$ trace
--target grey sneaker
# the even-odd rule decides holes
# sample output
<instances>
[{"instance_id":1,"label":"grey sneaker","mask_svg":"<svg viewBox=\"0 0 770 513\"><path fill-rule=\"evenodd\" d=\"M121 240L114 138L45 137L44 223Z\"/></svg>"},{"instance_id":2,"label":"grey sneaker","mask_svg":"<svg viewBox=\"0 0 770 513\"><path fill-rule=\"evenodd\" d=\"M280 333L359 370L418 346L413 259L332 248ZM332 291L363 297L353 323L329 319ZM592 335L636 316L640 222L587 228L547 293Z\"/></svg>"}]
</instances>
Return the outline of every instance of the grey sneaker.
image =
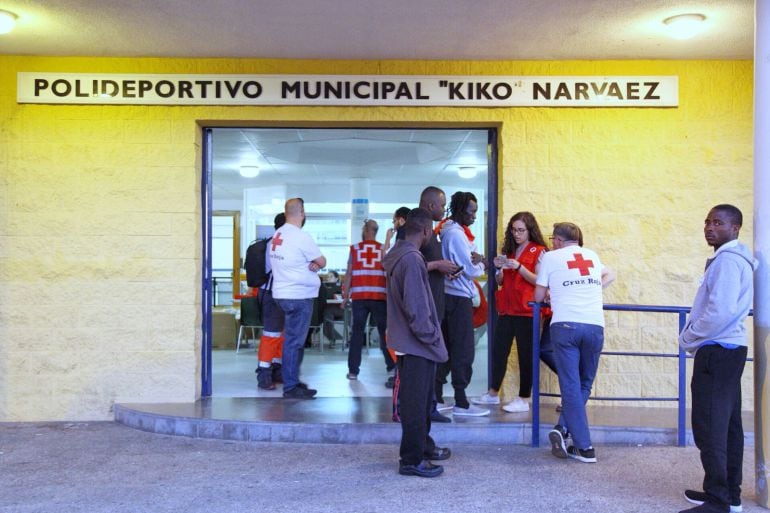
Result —
<instances>
[{"instance_id":1,"label":"grey sneaker","mask_svg":"<svg viewBox=\"0 0 770 513\"><path fill-rule=\"evenodd\" d=\"M452 411L453 415L458 416L484 416L489 415L490 411L488 409L482 408L478 406L473 405L469 405L468 408L462 408L458 406L453 406Z\"/></svg>"},{"instance_id":2,"label":"grey sneaker","mask_svg":"<svg viewBox=\"0 0 770 513\"><path fill-rule=\"evenodd\" d=\"M694 490L685 490L684 495L686 500L692 504L701 505L706 501L708 497L706 493ZM742 505L740 499L731 501L730 507L730 513L742 513Z\"/></svg>"},{"instance_id":3,"label":"grey sneaker","mask_svg":"<svg viewBox=\"0 0 770 513\"><path fill-rule=\"evenodd\" d=\"M471 399L471 403L479 405L500 405L500 400L499 396L493 396L488 393L485 393L479 397Z\"/></svg>"},{"instance_id":4,"label":"grey sneaker","mask_svg":"<svg viewBox=\"0 0 770 513\"><path fill-rule=\"evenodd\" d=\"M564 434L557 424L549 433L549 440L551 444L551 452L555 457L564 459L568 458L567 448L566 447L565 438Z\"/></svg>"}]
</instances>

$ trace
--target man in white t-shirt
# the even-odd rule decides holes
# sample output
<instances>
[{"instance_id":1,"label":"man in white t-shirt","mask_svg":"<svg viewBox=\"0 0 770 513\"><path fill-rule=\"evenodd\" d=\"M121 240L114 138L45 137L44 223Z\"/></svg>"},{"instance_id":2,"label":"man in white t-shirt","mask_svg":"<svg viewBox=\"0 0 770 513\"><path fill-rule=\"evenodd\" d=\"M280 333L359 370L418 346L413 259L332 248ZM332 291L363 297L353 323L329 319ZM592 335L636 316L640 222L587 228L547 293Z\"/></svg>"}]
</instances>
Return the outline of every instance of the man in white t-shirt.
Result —
<instances>
[{"instance_id":1,"label":"man in white t-shirt","mask_svg":"<svg viewBox=\"0 0 770 513\"><path fill-rule=\"evenodd\" d=\"M603 288L614 280L614 271L603 265L595 252L582 247L582 232L576 224L563 222L554 224L553 235L553 250L543 254L538 271L534 299L541 303L549 292L553 315L550 329L562 398L562 411L559 422L549 434L553 455L562 458L570 457L586 463L596 463L595 451L592 445L585 407L597 370L604 339ZM573 443L567 448L565 441L571 435Z\"/></svg>"},{"instance_id":2,"label":"man in white t-shirt","mask_svg":"<svg viewBox=\"0 0 770 513\"><path fill-rule=\"evenodd\" d=\"M300 198L288 199L285 205L286 223L276 231L268 247L268 255L272 269L273 285L272 293L273 297L285 314L285 335L282 356L283 360L282 371L284 384L283 398L311 399L318 392L299 381L299 370L304 348L305 339L309 329L314 300L318 295L320 281L317 272L326 265L326 260L310 235L301 230L305 220L304 201Z\"/></svg>"}]
</instances>

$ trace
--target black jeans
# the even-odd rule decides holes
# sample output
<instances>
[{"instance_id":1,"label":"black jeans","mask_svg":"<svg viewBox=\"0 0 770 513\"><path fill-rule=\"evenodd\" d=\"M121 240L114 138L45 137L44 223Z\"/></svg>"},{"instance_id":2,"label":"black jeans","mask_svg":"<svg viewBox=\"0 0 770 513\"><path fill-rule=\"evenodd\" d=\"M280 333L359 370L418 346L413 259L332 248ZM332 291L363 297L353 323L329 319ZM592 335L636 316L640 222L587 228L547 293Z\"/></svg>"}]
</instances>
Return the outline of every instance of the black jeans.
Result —
<instances>
[{"instance_id":1,"label":"black jeans","mask_svg":"<svg viewBox=\"0 0 770 513\"><path fill-rule=\"evenodd\" d=\"M703 489L711 501L723 505L728 505L740 498L744 439L741 416L741 379L747 355L747 346L729 350L718 345L707 345L698 349L695 356L691 383L692 403L692 429L695 443L699 450L704 471Z\"/></svg>"},{"instance_id":2,"label":"black jeans","mask_svg":"<svg viewBox=\"0 0 770 513\"><path fill-rule=\"evenodd\" d=\"M445 294L445 314L442 329L449 356L449 361L438 365L436 384L436 396L438 400L442 399L442 389L450 370L452 375L451 382L454 389L455 405L467 409L469 405L465 391L470 382L472 375L472 367L475 355L475 349L474 332L472 322L472 300L468 298Z\"/></svg>"},{"instance_id":3,"label":"black jeans","mask_svg":"<svg viewBox=\"0 0 770 513\"><path fill-rule=\"evenodd\" d=\"M398 395L402 434L400 449L400 460L403 465L417 465L428 455L432 454L435 448L435 443L429 434L431 426L430 416L433 406L434 385L436 369L436 362L417 356L409 355L400 355L397 359L399 382Z\"/></svg>"},{"instance_id":4,"label":"black jeans","mask_svg":"<svg viewBox=\"0 0 770 513\"><path fill-rule=\"evenodd\" d=\"M365 340L365 332L367 328L367 319L371 313L378 330L380 348L383 354L387 371L391 371L395 367L395 363L387 350L386 341L387 313L387 302L380 300L359 300L353 300L352 307L353 326L348 355L348 368L349 372L357 375L360 370L363 344Z\"/></svg>"},{"instance_id":5,"label":"black jeans","mask_svg":"<svg viewBox=\"0 0 770 513\"><path fill-rule=\"evenodd\" d=\"M533 340L533 317L500 315L495 329L494 342L492 350L492 380L489 388L499 391L506 373L508 360L514 337L516 341L520 379L519 397L531 397L533 371L532 362ZM541 339L541 347L540 358L553 372L557 373L550 341L549 318L543 327Z\"/></svg>"}]
</instances>

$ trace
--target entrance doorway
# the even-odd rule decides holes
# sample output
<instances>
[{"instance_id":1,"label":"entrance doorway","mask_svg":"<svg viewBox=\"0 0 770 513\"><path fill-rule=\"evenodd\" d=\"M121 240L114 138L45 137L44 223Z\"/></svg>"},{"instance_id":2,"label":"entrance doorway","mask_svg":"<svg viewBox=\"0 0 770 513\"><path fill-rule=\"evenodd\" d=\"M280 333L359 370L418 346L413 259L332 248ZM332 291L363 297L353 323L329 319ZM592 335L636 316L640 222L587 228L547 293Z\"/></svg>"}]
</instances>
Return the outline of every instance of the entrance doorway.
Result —
<instances>
[{"instance_id":1,"label":"entrance doorway","mask_svg":"<svg viewBox=\"0 0 770 513\"><path fill-rule=\"evenodd\" d=\"M256 340L235 354L235 338L239 320L239 296L247 291L243 269L233 271L231 300L219 293L215 306L211 292L214 278L211 263L222 260L212 242L212 215L216 210L239 214L240 247L233 251L240 267L248 245L256 239L272 235L274 215L282 211L286 198L303 197L307 216L305 230L311 234L327 259L327 267L318 274L323 278L346 270L349 245L359 241L363 219L375 219L380 227L377 238L382 243L397 208L417 206L421 190L430 184L444 189L448 202L455 191L471 191L478 199L479 208L476 223L471 227L479 251L491 257L496 253L497 211L497 128L452 128L430 129L398 128L204 128L204 253L210 257L204 259L203 351L203 395L250 397L279 393L257 391L254 373ZM345 378L347 356L344 339L334 347L317 347L320 341L311 336L314 347L306 351L303 374L312 369L328 385L312 381L320 396L389 395L378 374L385 371L381 353L376 347L365 353L360 386L351 387ZM479 335L474 382L485 392L488 363L485 334ZM364 376L366 366L372 368L371 383Z\"/></svg>"}]
</instances>

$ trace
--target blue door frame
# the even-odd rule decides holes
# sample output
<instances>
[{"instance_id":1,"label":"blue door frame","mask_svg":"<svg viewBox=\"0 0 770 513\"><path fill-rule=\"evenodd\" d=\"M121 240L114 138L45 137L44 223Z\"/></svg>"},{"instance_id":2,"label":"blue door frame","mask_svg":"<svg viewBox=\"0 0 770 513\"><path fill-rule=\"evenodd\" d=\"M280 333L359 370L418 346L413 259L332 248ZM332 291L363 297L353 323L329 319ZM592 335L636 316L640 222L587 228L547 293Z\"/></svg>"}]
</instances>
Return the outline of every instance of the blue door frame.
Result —
<instances>
[{"instance_id":1,"label":"blue door frame","mask_svg":"<svg viewBox=\"0 0 770 513\"><path fill-rule=\"evenodd\" d=\"M212 278L212 201L213 143L213 127L204 127L202 137L202 154L203 160L201 184L201 220L203 244L202 257L202 304L201 385L201 397L212 396L212 309L213 301ZM486 251L489 269L496 253L497 243L498 181L498 128L486 128L488 136L488 177L487 202L488 206L487 221L487 244ZM495 317L493 313L495 309L493 287L488 285L487 294L489 309L487 324L488 349L487 364L487 380L491 381L492 335L494 331ZM457 126L447 129L468 129L468 127ZM474 129L486 129L480 126Z\"/></svg>"}]
</instances>

